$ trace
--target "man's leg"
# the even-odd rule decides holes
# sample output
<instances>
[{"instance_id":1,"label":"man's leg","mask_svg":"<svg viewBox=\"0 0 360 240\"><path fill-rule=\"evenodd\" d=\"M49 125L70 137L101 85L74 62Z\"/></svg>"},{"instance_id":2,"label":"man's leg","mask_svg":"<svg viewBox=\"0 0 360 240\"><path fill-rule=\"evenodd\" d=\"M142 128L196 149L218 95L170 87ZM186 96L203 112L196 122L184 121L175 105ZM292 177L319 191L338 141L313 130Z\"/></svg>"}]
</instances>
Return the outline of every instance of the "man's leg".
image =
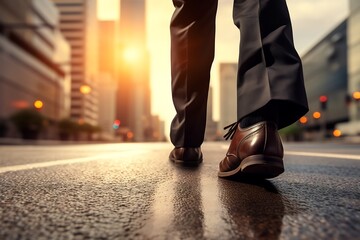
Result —
<instances>
[{"instance_id":1,"label":"man's leg","mask_svg":"<svg viewBox=\"0 0 360 240\"><path fill-rule=\"evenodd\" d=\"M172 96L174 105L176 110L176 114L171 124L170 138L175 148L199 148L203 142L206 122L206 115L208 91L210 78L210 71L214 56L215 26L215 19L217 7L217 0L173 0L173 3L176 8L172 18L170 27L171 35L171 61L172 83Z\"/></svg>"},{"instance_id":2,"label":"man's leg","mask_svg":"<svg viewBox=\"0 0 360 240\"><path fill-rule=\"evenodd\" d=\"M304 85L301 61L294 47L291 23L285 0L235 0L233 17L235 25L240 28L241 35L241 39L238 70L237 89L237 106L238 119L241 119L250 114L260 110L260 115L269 113L272 114L276 112L278 116L269 116L276 119L279 129L289 125L297 120L307 112L307 100Z\"/></svg>"},{"instance_id":3,"label":"man's leg","mask_svg":"<svg viewBox=\"0 0 360 240\"><path fill-rule=\"evenodd\" d=\"M277 130L293 123L308 110L303 78L301 61L294 47L291 24L285 0L234 0L234 22L241 32L241 40L238 69L237 90L238 121L231 126L227 136L232 139L227 155L220 163L219 177L226 177L237 175L252 176L264 178L270 178L275 177L284 171L283 162L283 147Z\"/></svg>"}]
</instances>

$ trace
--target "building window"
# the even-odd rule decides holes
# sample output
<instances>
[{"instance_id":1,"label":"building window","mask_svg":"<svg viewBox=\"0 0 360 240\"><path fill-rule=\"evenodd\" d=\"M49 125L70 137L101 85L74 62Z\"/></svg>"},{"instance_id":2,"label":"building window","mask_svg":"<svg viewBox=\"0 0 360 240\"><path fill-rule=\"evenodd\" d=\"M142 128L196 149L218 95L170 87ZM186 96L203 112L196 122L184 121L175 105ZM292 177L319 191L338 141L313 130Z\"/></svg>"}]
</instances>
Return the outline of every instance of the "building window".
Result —
<instances>
[{"instance_id":1,"label":"building window","mask_svg":"<svg viewBox=\"0 0 360 240\"><path fill-rule=\"evenodd\" d=\"M71 58L74 58L72 59L77 58L82 58L83 56L83 54L71 54Z\"/></svg>"},{"instance_id":2,"label":"building window","mask_svg":"<svg viewBox=\"0 0 360 240\"><path fill-rule=\"evenodd\" d=\"M84 12L78 11L61 11L61 15L82 15L83 13Z\"/></svg>"},{"instance_id":3,"label":"building window","mask_svg":"<svg viewBox=\"0 0 360 240\"><path fill-rule=\"evenodd\" d=\"M83 6L83 3L74 3L68 2L70 3L57 3L55 4L59 7L70 7L79 6Z\"/></svg>"},{"instance_id":4,"label":"building window","mask_svg":"<svg viewBox=\"0 0 360 240\"><path fill-rule=\"evenodd\" d=\"M76 74L80 75L84 72L80 71L71 71L72 76L73 75L78 75Z\"/></svg>"},{"instance_id":5,"label":"building window","mask_svg":"<svg viewBox=\"0 0 360 240\"><path fill-rule=\"evenodd\" d=\"M84 22L81 20L62 20L61 19L60 24L80 24Z\"/></svg>"},{"instance_id":6,"label":"building window","mask_svg":"<svg viewBox=\"0 0 360 240\"><path fill-rule=\"evenodd\" d=\"M66 32L83 32L83 28L72 28L60 27L61 31Z\"/></svg>"},{"instance_id":7,"label":"building window","mask_svg":"<svg viewBox=\"0 0 360 240\"><path fill-rule=\"evenodd\" d=\"M79 40L80 41L81 40L82 42L83 38L83 37L69 36L67 36L66 39L70 41L74 41Z\"/></svg>"}]
</instances>

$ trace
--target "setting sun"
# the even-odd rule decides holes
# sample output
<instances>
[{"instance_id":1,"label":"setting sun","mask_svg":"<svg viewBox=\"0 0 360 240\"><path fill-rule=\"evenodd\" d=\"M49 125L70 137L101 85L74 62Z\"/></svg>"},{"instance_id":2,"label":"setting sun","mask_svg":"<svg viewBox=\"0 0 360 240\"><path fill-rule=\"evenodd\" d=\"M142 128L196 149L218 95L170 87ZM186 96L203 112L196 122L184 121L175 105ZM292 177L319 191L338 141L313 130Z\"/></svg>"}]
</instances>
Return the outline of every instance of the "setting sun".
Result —
<instances>
[{"instance_id":1,"label":"setting sun","mask_svg":"<svg viewBox=\"0 0 360 240\"><path fill-rule=\"evenodd\" d=\"M130 63L135 62L140 59L140 54L141 54L138 48L134 47L129 47L125 49L123 53L124 60L125 60Z\"/></svg>"}]
</instances>

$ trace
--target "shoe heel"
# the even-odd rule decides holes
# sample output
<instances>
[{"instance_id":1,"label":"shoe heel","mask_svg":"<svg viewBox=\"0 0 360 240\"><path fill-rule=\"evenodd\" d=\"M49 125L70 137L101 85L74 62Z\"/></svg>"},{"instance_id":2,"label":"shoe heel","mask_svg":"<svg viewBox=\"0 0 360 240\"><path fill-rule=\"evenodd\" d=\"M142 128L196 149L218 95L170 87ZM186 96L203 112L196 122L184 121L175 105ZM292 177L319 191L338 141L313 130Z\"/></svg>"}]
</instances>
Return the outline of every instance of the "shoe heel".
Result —
<instances>
[{"instance_id":1,"label":"shoe heel","mask_svg":"<svg viewBox=\"0 0 360 240\"><path fill-rule=\"evenodd\" d=\"M284 171L283 159L279 157L270 156L262 155L254 155L248 157L243 160L240 166L241 170L241 174L242 173L247 176L251 177L262 178L267 179L276 177L283 173Z\"/></svg>"}]
</instances>

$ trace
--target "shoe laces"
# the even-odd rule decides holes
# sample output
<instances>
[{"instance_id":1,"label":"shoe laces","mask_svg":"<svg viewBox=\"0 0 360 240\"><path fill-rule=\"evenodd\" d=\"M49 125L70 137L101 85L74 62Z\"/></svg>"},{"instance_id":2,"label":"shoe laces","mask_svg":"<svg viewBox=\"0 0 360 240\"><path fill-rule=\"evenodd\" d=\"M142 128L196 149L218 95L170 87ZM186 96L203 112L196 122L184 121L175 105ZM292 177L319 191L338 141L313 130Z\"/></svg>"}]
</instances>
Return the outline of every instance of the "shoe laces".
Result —
<instances>
[{"instance_id":1,"label":"shoe laces","mask_svg":"<svg viewBox=\"0 0 360 240\"><path fill-rule=\"evenodd\" d=\"M236 131L237 127L237 125L238 125L240 121L237 121L233 123L225 127L224 126L224 130L229 129L227 133L223 136L226 139L224 140L232 139Z\"/></svg>"}]
</instances>

